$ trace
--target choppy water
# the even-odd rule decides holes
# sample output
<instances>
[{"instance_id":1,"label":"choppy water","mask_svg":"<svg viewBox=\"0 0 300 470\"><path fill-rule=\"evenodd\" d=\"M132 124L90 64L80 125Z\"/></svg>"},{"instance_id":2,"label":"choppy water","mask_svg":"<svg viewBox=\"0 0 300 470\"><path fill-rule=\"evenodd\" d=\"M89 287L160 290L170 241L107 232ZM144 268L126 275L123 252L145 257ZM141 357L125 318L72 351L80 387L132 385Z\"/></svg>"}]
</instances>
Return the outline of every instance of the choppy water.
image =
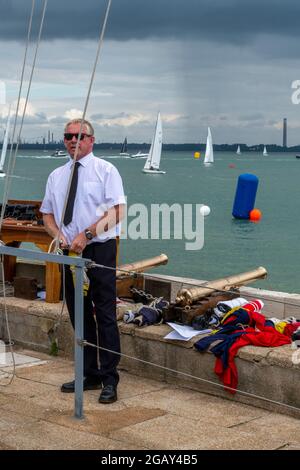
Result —
<instances>
[{"instance_id":1,"label":"choppy water","mask_svg":"<svg viewBox=\"0 0 300 470\"><path fill-rule=\"evenodd\" d=\"M142 203L150 207L150 204L196 203L209 205L211 213L205 220L205 245L200 251L185 251L185 240L121 240L121 262L128 262L164 253L170 257L168 265L157 268L157 272L204 279L213 279L249 270L259 266L265 266L269 273L268 279L257 282L256 286L292 292L300 292L300 255L299 251L300 225L300 159L296 159L293 153L271 154L267 157L254 153L246 153L239 156L229 153L215 152L215 164L206 168L201 159L195 160L190 152L163 152L161 166L166 171L166 175L146 175L141 172L145 159L136 160L112 155L107 152L98 152L98 156L103 155L118 168L123 178L128 204ZM19 199L42 199L48 174L55 168L65 163L66 158L54 158L33 150L19 152L10 194L10 198ZM260 178L255 206L263 212L263 219L257 224L233 219L231 214L237 179L240 174L246 172L256 174ZM4 181L0 179L0 190L3 190ZM236 168L229 168L232 163Z\"/></svg>"}]
</instances>

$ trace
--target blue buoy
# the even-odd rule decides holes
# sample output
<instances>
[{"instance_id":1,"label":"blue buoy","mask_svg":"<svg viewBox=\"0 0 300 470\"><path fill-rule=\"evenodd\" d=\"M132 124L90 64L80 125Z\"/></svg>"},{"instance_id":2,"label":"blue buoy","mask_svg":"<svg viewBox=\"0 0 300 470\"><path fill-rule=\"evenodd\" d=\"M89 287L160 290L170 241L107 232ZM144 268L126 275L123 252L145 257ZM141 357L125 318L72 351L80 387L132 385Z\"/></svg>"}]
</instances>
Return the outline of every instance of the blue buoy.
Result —
<instances>
[{"instance_id":1,"label":"blue buoy","mask_svg":"<svg viewBox=\"0 0 300 470\"><path fill-rule=\"evenodd\" d=\"M240 219L249 219L249 212L254 208L257 189L259 180L258 177L252 174L246 174L248 173L239 175L233 208L232 213L233 217Z\"/></svg>"}]
</instances>

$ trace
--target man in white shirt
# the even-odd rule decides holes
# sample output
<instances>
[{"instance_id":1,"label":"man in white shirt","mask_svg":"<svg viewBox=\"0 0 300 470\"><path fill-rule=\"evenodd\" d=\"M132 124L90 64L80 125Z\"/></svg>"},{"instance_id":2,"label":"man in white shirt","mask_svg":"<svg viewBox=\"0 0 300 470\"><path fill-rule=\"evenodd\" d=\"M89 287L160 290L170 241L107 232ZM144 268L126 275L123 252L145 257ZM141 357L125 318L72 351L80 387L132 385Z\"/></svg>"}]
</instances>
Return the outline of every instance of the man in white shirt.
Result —
<instances>
[{"instance_id":1,"label":"man in white shirt","mask_svg":"<svg viewBox=\"0 0 300 470\"><path fill-rule=\"evenodd\" d=\"M61 232L59 230L77 143L82 120L74 119L66 124L64 134L64 144L71 158L65 165L54 170L49 176L41 209L46 230L54 239L59 235L61 247L77 253L102 265L115 268L116 264L116 238L120 233L120 222L126 202L121 178L116 168L111 164L94 156L92 152L95 140L93 126L87 121L83 121L81 137L78 146L74 171ZM93 268L88 271L90 282L88 294L84 299L84 337L89 343L97 344L97 337L102 348L120 353L120 340L116 317L116 279L114 270L102 268ZM119 379L117 368L120 356L100 349L100 365L98 359L98 349L87 346L84 349L84 390L95 389L103 387L99 399L100 403L111 403L117 400L117 387ZM72 274L70 268L66 267L65 280L66 300L71 322L74 328L74 287ZM75 386L73 381L62 385L61 392L74 393Z\"/></svg>"}]
</instances>

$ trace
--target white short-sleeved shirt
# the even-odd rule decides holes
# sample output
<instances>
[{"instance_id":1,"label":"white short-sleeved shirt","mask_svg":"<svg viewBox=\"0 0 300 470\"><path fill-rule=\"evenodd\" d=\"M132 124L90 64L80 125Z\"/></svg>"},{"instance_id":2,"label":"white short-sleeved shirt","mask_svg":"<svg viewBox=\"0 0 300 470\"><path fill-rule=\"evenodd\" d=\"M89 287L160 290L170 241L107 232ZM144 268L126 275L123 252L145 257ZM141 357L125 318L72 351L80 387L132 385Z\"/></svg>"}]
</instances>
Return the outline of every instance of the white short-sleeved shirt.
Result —
<instances>
[{"instance_id":1,"label":"white short-sleeved shirt","mask_svg":"<svg viewBox=\"0 0 300 470\"><path fill-rule=\"evenodd\" d=\"M72 222L66 226L62 225L62 232L69 244L72 242L77 235L98 221L104 211L119 204L126 204L123 187L122 180L118 171L113 165L106 161L96 157L91 153L78 160L81 164L78 169L78 183L74 205ZM40 210L43 214L53 214L58 227L60 223L73 162L71 159L65 165L56 169L49 175L44 198ZM120 234L120 224L117 224L115 227L93 238L92 242L98 241L103 242L113 238Z\"/></svg>"}]
</instances>

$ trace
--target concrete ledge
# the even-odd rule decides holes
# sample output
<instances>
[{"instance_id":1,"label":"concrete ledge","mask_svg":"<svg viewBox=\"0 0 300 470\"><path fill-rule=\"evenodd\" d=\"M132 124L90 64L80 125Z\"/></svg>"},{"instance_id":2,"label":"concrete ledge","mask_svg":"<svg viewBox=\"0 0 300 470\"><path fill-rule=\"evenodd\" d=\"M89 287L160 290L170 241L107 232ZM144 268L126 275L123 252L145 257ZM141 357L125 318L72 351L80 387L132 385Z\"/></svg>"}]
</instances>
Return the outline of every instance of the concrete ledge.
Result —
<instances>
[{"instance_id":1,"label":"concrete ledge","mask_svg":"<svg viewBox=\"0 0 300 470\"><path fill-rule=\"evenodd\" d=\"M241 349L236 359L239 377L239 390L258 396L265 397L265 401L251 396L243 395L239 393L233 396L223 390L223 388L214 372L215 357L209 353L200 353L193 348L194 339L188 342L168 341L163 338L170 330L169 325L158 325L141 328L119 322L123 355L120 366L131 373L194 389L199 391L264 408L300 417L300 396L299 392L300 374L300 349L296 350L298 354L298 364L292 362L293 351L289 345L276 348L267 348L248 346ZM28 301L11 297L6 299L12 340L17 344L35 350L49 352L50 346L48 332L61 315L62 304L50 304L40 301ZM291 298L300 309L300 296L295 294L275 293L246 287L241 295L260 298L269 296L268 310L264 308L264 313L268 312L272 316L278 316L272 309L273 299L283 299L282 315L286 316L287 312L296 316L296 310L290 310ZM58 342L61 356L73 357L73 331L65 308L58 330ZM0 298L0 338L7 339L3 298ZM132 358L142 359L145 363ZM155 367L151 363L156 364L161 367Z\"/></svg>"}]
</instances>

